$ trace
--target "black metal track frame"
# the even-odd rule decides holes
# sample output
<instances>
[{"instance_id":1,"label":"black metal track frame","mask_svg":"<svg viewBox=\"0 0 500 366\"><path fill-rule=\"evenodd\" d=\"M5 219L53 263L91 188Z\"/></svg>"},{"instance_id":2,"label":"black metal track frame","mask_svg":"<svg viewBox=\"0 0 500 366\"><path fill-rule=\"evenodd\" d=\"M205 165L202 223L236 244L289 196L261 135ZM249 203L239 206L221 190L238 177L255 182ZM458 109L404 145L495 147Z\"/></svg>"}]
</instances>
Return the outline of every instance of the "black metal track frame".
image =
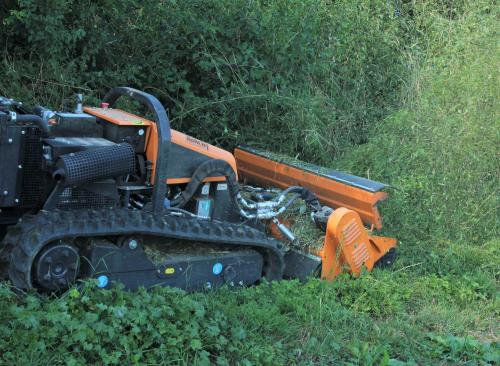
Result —
<instances>
[{"instance_id":1,"label":"black metal track frame","mask_svg":"<svg viewBox=\"0 0 500 366\"><path fill-rule=\"evenodd\" d=\"M125 209L105 209L69 211L41 211L35 215L26 215L17 225L10 227L3 242L10 259L9 268L9 277L16 288L29 289L36 287L33 281L32 269L33 261L44 246L57 240L70 240L84 237L88 238L129 236L127 235L156 237L164 242L168 246L169 239L180 239L199 242L200 245L206 246L223 244L229 246L250 248L259 252L263 257L264 261L263 276L268 280L278 280L282 278L284 267L284 248L281 242L268 237L262 232L243 224L193 219L189 217L181 217L170 215L161 215L151 212L144 212Z\"/></svg>"}]
</instances>

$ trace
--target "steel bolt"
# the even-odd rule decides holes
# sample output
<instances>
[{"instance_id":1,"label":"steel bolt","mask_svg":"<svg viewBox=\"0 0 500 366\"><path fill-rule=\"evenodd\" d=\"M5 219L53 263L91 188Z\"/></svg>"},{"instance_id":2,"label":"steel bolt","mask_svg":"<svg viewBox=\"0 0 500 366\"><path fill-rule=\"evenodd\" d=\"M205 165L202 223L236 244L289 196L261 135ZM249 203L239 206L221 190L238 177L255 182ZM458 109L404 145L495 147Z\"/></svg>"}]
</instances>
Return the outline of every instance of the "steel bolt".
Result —
<instances>
[{"instance_id":1,"label":"steel bolt","mask_svg":"<svg viewBox=\"0 0 500 366\"><path fill-rule=\"evenodd\" d=\"M19 199L17 198L13 201L15 201L15 203L19 203Z\"/></svg>"},{"instance_id":2,"label":"steel bolt","mask_svg":"<svg viewBox=\"0 0 500 366\"><path fill-rule=\"evenodd\" d=\"M27 132L24 130L22 130L21 133L23 135Z\"/></svg>"},{"instance_id":3,"label":"steel bolt","mask_svg":"<svg viewBox=\"0 0 500 366\"><path fill-rule=\"evenodd\" d=\"M6 190L4 190L3 193L4 196L8 196L8 193L10 193Z\"/></svg>"},{"instance_id":4,"label":"steel bolt","mask_svg":"<svg viewBox=\"0 0 500 366\"><path fill-rule=\"evenodd\" d=\"M12 144L13 140L12 138L9 138L8 141L9 144Z\"/></svg>"},{"instance_id":5,"label":"steel bolt","mask_svg":"<svg viewBox=\"0 0 500 366\"><path fill-rule=\"evenodd\" d=\"M18 169L22 169L22 165L20 163L18 166Z\"/></svg>"},{"instance_id":6,"label":"steel bolt","mask_svg":"<svg viewBox=\"0 0 500 366\"><path fill-rule=\"evenodd\" d=\"M144 129L139 129L138 131L138 135L141 136L145 135L144 134Z\"/></svg>"},{"instance_id":7,"label":"steel bolt","mask_svg":"<svg viewBox=\"0 0 500 366\"><path fill-rule=\"evenodd\" d=\"M138 243L137 240L133 239L131 239L128 243L129 249L134 250L138 247Z\"/></svg>"}]
</instances>

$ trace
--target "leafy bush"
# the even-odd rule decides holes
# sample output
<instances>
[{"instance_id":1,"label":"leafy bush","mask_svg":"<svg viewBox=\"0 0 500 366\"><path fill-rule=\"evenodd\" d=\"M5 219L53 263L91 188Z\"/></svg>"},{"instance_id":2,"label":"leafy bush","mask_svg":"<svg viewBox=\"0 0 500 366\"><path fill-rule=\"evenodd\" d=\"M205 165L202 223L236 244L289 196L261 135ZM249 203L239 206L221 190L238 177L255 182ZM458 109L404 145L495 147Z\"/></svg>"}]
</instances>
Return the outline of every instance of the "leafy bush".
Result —
<instances>
[{"instance_id":1,"label":"leafy bush","mask_svg":"<svg viewBox=\"0 0 500 366\"><path fill-rule=\"evenodd\" d=\"M404 72L401 36L406 28L406 19L394 17L394 8L386 0L360 1L275 0L271 1L221 0L160 1L114 0L84 1L62 0L50 1L20 0L4 15L0 30L2 51L0 93L29 102L44 103L57 108L76 91L87 93L92 103L112 86L129 85L155 94L167 105L174 127L229 148L240 141L326 163L338 152L351 144L366 141L366 132L398 102L401 77Z\"/></svg>"}]
</instances>

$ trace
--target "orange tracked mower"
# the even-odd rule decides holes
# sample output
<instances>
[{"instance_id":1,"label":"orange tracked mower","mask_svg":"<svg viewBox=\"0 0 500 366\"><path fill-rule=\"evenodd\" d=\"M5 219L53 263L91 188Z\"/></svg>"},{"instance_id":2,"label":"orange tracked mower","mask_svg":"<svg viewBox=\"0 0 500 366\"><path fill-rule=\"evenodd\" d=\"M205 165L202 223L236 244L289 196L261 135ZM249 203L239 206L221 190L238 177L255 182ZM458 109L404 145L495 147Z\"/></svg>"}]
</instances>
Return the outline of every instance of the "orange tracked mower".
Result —
<instances>
[{"instance_id":1,"label":"orange tracked mower","mask_svg":"<svg viewBox=\"0 0 500 366\"><path fill-rule=\"evenodd\" d=\"M190 291L221 286L243 286L257 283L262 279L305 278L319 274L323 279L332 280L345 268L357 276L364 265L369 271L376 265L390 265L394 260L396 240L372 235L364 226L381 229L382 221L376 205L387 198L384 184L307 164L297 165L273 160L267 153L248 147L238 147L233 154L172 129L164 108L154 96L131 88L119 87L109 91L100 107L82 107L81 95L74 112L57 112L41 107L29 108L14 100L0 97L0 216L2 231L1 259L4 274L17 288L50 291L64 290L81 278L96 278L99 287L106 288L120 282L128 289L165 285L179 287ZM305 252L294 249L295 234L279 218L296 200L303 200L309 209L312 220L326 233L323 247L313 252ZM154 118L150 120L113 107L122 96L142 103ZM282 235L279 240L268 234L269 225ZM157 249L162 255L152 255L151 248Z\"/></svg>"}]
</instances>

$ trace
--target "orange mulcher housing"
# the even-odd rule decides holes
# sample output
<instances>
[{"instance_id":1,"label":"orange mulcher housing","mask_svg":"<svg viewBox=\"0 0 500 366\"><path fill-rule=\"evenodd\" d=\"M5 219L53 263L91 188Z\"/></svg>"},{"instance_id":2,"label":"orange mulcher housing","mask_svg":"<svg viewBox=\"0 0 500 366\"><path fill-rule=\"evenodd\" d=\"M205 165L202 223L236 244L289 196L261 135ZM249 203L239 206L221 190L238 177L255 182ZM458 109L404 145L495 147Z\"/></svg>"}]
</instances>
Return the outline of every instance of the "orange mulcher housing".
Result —
<instances>
[{"instance_id":1,"label":"orange mulcher housing","mask_svg":"<svg viewBox=\"0 0 500 366\"><path fill-rule=\"evenodd\" d=\"M397 244L397 239L371 235L366 230L363 223L377 229L382 229L382 219L376 205L388 197L387 193L381 191L386 185L366 179L331 170L331 171L309 164L303 164L299 166L277 161L270 158L264 152L248 147L240 147L235 150L235 156L240 177L246 181L268 187L286 188L290 186L303 186L315 193L321 203L329 206L335 209L328 219L324 244L323 248L314 254L318 255L322 260L321 271L321 278L328 280L333 280L347 266L354 275L359 275L363 265L369 270Z\"/></svg>"}]
</instances>

